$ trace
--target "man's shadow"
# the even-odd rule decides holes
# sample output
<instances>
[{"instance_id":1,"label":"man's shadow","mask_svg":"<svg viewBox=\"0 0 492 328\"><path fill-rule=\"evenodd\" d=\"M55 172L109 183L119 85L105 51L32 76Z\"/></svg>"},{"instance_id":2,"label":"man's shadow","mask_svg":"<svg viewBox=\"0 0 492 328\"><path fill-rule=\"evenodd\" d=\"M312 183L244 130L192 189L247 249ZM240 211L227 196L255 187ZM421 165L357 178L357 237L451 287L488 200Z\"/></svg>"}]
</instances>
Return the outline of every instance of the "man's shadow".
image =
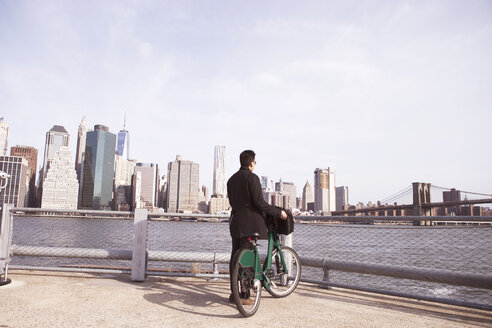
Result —
<instances>
[{"instance_id":1,"label":"man's shadow","mask_svg":"<svg viewBox=\"0 0 492 328\"><path fill-rule=\"evenodd\" d=\"M241 317L239 313L232 315L228 315L212 314L208 309L212 308L235 307L235 305L228 303L229 288L229 284L223 283L212 283L205 281L196 280L178 281L175 279L169 280L165 279L155 281L150 289L154 292L144 295L144 299L152 303L164 306L171 309L195 315L204 316L228 318L237 318ZM228 297L223 297L225 293Z\"/></svg>"}]
</instances>

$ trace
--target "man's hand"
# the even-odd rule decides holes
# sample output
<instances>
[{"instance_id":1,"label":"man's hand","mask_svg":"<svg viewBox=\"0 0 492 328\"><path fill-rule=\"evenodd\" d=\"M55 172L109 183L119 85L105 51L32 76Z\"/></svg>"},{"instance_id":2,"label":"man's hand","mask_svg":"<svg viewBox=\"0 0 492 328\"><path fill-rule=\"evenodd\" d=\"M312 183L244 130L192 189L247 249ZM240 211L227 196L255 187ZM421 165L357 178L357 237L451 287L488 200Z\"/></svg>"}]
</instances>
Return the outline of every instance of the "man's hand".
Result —
<instances>
[{"instance_id":1,"label":"man's hand","mask_svg":"<svg viewBox=\"0 0 492 328\"><path fill-rule=\"evenodd\" d=\"M287 219L287 215L285 211L283 209L281 212L281 217L284 221L285 220Z\"/></svg>"}]
</instances>

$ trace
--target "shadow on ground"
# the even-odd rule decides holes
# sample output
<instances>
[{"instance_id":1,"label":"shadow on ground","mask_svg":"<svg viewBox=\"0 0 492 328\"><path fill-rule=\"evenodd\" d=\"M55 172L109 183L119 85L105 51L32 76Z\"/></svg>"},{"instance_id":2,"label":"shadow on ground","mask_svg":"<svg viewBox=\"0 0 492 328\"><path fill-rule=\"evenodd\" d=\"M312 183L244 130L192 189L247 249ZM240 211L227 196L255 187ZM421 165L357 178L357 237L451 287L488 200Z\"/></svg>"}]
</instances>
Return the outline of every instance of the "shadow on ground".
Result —
<instances>
[{"instance_id":1,"label":"shadow on ground","mask_svg":"<svg viewBox=\"0 0 492 328\"><path fill-rule=\"evenodd\" d=\"M460 307L452 307L452 314L450 310L451 305L442 305L438 303L425 302L411 299L399 298L377 294L372 294L344 289L338 289L306 288L310 285L299 285L295 292L301 296L310 297L315 297L328 300L367 306L408 313L435 318L443 319L460 323L461 322L473 323L481 327L492 327L492 313L476 309ZM422 308L425 303L426 308Z\"/></svg>"},{"instance_id":2,"label":"shadow on ground","mask_svg":"<svg viewBox=\"0 0 492 328\"><path fill-rule=\"evenodd\" d=\"M175 279L163 279L165 280L155 281L151 288L145 288L153 292L144 295L145 300L155 304L179 311L199 316L204 316L226 318L241 318L239 313L232 315L211 313L208 309L227 306L235 309L235 305L228 302L229 288L228 284L222 284L211 283L207 281L195 281L191 284L190 281L178 281Z\"/></svg>"}]
</instances>

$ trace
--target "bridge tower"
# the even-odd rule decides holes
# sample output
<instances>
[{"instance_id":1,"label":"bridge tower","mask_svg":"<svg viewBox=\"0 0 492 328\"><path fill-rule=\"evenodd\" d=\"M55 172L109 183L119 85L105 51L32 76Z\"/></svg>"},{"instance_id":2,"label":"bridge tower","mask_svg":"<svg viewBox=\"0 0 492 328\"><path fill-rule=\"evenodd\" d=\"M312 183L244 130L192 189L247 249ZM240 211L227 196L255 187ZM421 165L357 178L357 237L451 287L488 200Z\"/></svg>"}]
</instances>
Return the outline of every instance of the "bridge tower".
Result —
<instances>
[{"instance_id":1,"label":"bridge tower","mask_svg":"<svg viewBox=\"0 0 492 328\"><path fill-rule=\"evenodd\" d=\"M414 215L419 216L432 216L432 207L422 207L423 204L431 204L431 195L430 190L431 184L429 183L415 182L412 183L413 187L413 199Z\"/></svg>"}]
</instances>

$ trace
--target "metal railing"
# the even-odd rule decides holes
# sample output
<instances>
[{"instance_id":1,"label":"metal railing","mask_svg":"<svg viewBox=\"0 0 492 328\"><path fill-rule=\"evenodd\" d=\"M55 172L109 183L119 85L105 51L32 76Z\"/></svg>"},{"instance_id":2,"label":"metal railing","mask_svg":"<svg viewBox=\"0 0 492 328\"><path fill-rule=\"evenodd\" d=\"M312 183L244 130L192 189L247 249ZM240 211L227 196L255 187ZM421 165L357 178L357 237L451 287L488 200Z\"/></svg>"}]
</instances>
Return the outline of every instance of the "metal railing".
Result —
<instances>
[{"instance_id":1,"label":"metal railing","mask_svg":"<svg viewBox=\"0 0 492 328\"><path fill-rule=\"evenodd\" d=\"M488 309L492 310L492 259L489 251L492 245L492 226L484 224L492 221L492 217L332 217L297 217L293 245L301 257L303 268L303 282L327 286L348 288ZM212 278L227 278L230 253L230 238L228 228L228 217L223 215L163 213L141 213L141 223L137 229L137 215L131 212L77 211L16 208L9 210L13 217L13 242L9 252L13 256L11 268L66 271L132 273L132 279L136 277L135 263L139 260L140 279L145 279L145 275L189 276ZM429 225L449 221L473 224L466 226ZM137 248L135 242L141 234L145 235Z\"/></svg>"}]
</instances>

